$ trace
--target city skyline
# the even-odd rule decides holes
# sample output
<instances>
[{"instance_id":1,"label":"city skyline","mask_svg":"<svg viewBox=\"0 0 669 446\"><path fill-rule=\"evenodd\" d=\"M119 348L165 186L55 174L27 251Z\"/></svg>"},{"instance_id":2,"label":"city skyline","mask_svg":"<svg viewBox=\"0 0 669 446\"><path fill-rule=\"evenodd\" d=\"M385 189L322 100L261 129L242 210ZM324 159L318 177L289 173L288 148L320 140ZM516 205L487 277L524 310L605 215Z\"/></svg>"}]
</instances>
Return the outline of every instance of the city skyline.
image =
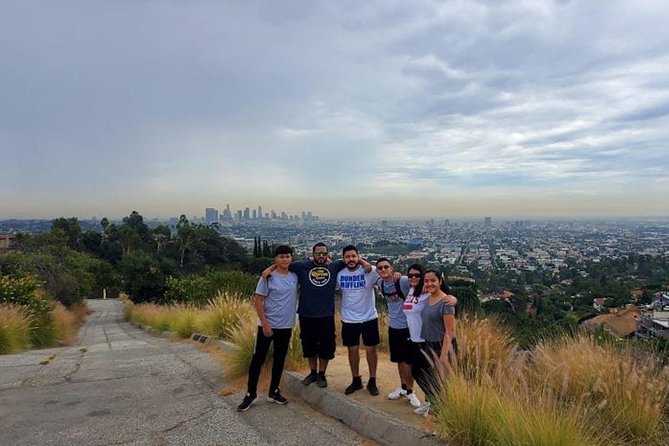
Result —
<instances>
[{"instance_id":1,"label":"city skyline","mask_svg":"<svg viewBox=\"0 0 669 446\"><path fill-rule=\"evenodd\" d=\"M583 1L454 1L306 3L137 1L108 4L81 1L25 2L9 0L0 19L0 95L0 156L4 162L0 179L0 218L121 217L135 210L148 217L201 216L205 207L242 209L255 206L296 214L307 209L323 219L535 218L669 217L669 31L661 31L669 18L669 3L660 1L590 3Z\"/></svg>"}]
</instances>

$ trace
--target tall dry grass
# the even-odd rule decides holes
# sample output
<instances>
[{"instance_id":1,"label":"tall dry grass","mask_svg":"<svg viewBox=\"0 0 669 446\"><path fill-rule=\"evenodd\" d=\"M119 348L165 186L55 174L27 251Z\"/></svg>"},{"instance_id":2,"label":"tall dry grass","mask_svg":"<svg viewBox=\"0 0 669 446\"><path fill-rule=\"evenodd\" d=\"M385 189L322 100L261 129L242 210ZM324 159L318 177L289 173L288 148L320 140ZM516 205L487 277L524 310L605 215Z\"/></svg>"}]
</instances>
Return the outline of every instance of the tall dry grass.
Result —
<instances>
[{"instance_id":1,"label":"tall dry grass","mask_svg":"<svg viewBox=\"0 0 669 446\"><path fill-rule=\"evenodd\" d=\"M251 318L255 318L256 313L251 301L236 294L219 293L214 299L210 299L200 316L197 323L197 328L202 332L221 339L229 339L230 330L244 321L245 322ZM255 320L252 325L255 325Z\"/></svg>"},{"instance_id":2,"label":"tall dry grass","mask_svg":"<svg viewBox=\"0 0 669 446\"><path fill-rule=\"evenodd\" d=\"M237 346L237 348L226 352L225 356L227 360L224 375L227 379L234 379L247 375L254 352L257 333L258 328L255 316L249 316L243 318L240 323L231 327L227 334L227 338ZM299 369L304 363L299 335L299 326L293 329L285 364L285 369ZM265 367L270 367L272 360L273 344L267 355L265 362Z\"/></svg>"},{"instance_id":3,"label":"tall dry grass","mask_svg":"<svg viewBox=\"0 0 669 446\"><path fill-rule=\"evenodd\" d=\"M75 339L78 329L78 323L76 314L68 310L65 306L60 303L57 303L52 313L53 315L53 325L55 337L57 338L59 343L64 344L69 344Z\"/></svg>"},{"instance_id":4,"label":"tall dry grass","mask_svg":"<svg viewBox=\"0 0 669 446\"><path fill-rule=\"evenodd\" d=\"M10 354L18 352L31 346L31 333L32 317L29 311L25 307L16 305L6 304L0 305L0 354Z\"/></svg>"},{"instance_id":5,"label":"tall dry grass","mask_svg":"<svg viewBox=\"0 0 669 446\"><path fill-rule=\"evenodd\" d=\"M612 430L621 438L641 444L656 444L666 433L666 414L669 395L669 369L663 366L660 358L649 352L638 353L629 342L618 345L600 342L591 334L583 333L572 337L540 343L532 352L533 362L532 377L538 384L546 385L566 402L584 401L595 411L602 427Z\"/></svg>"},{"instance_id":6,"label":"tall dry grass","mask_svg":"<svg viewBox=\"0 0 669 446\"><path fill-rule=\"evenodd\" d=\"M459 354L455 365L460 372L470 379L477 380L489 379L493 378L497 380L503 379L508 381L509 374L515 375L524 371L526 363L525 357L513 340L509 330L495 319L491 318L482 319L477 317L466 315L457 321L456 335L458 342Z\"/></svg>"},{"instance_id":7,"label":"tall dry grass","mask_svg":"<svg viewBox=\"0 0 669 446\"><path fill-rule=\"evenodd\" d=\"M656 355L636 351L630 344L601 343L590 335L584 334L543 341L531 351L522 353L512 341L506 329L493 320L464 318L458 322L457 333L460 355L441 376L442 384L441 397L435 408L436 431L454 445L497 444L575 445L580 444L634 444L641 445L666 444L669 385L669 373Z\"/></svg>"},{"instance_id":8,"label":"tall dry grass","mask_svg":"<svg viewBox=\"0 0 669 446\"><path fill-rule=\"evenodd\" d=\"M599 435L590 427L580 408L575 408L570 411L563 411L555 399L547 395L518 394L500 387L491 381L479 382L468 379L461 374L453 374L450 378L448 385L443 388L440 399L436 405L435 426L436 434L450 444L466 446L481 445L490 445L513 446L519 445L540 446L561 446L616 445L614 441Z\"/></svg>"}]
</instances>

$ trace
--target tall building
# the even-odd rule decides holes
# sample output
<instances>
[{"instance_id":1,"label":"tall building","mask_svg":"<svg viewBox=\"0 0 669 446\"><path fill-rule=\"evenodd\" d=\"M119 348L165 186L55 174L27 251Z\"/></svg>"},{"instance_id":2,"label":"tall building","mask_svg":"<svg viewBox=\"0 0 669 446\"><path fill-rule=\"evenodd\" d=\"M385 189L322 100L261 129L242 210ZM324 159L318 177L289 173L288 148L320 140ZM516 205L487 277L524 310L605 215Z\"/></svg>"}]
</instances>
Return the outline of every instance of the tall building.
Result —
<instances>
[{"instance_id":1,"label":"tall building","mask_svg":"<svg viewBox=\"0 0 669 446\"><path fill-rule=\"evenodd\" d=\"M230 222L233 220L232 215L230 209L230 205L228 204L226 204L226 206L223 212L223 214L221 220L224 222Z\"/></svg>"},{"instance_id":2,"label":"tall building","mask_svg":"<svg viewBox=\"0 0 669 446\"><path fill-rule=\"evenodd\" d=\"M492 218L490 217L485 217L484 220L484 225L487 226L491 226L492 224Z\"/></svg>"},{"instance_id":3,"label":"tall building","mask_svg":"<svg viewBox=\"0 0 669 446\"><path fill-rule=\"evenodd\" d=\"M262 219L263 217L262 207L260 206L258 206L257 211L257 217L258 219Z\"/></svg>"},{"instance_id":4,"label":"tall building","mask_svg":"<svg viewBox=\"0 0 669 446\"><path fill-rule=\"evenodd\" d=\"M250 219L250 208L248 207L246 207L243 212L243 220L245 221L249 221Z\"/></svg>"},{"instance_id":5,"label":"tall building","mask_svg":"<svg viewBox=\"0 0 669 446\"><path fill-rule=\"evenodd\" d=\"M205 208L205 222L209 224L210 223L218 222L218 218L219 214L218 210L214 208Z\"/></svg>"}]
</instances>

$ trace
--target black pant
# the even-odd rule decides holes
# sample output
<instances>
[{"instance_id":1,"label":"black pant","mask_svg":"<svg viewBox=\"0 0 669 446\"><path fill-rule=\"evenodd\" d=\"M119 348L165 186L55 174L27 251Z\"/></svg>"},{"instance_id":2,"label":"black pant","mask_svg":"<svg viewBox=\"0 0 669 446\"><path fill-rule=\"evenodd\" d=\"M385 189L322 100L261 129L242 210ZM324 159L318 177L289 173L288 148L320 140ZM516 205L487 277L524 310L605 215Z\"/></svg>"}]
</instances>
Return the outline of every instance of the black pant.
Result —
<instances>
[{"instance_id":1,"label":"black pant","mask_svg":"<svg viewBox=\"0 0 669 446\"><path fill-rule=\"evenodd\" d=\"M271 381L269 389L270 394L277 390L280 382L289 345L292 332L292 328L284 329L273 329L273 335L269 337L265 336L261 326L259 325L256 339L255 349L249 370L247 389L249 394L257 395L257 386L262 366L265 361L271 343L274 342L273 351L273 360Z\"/></svg>"},{"instance_id":2,"label":"black pant","mask_svg":"<svg viewBox=\"0 0 669 446\"><path fill-rule=\"evenodd\" d=\"M423 342L421 343L414 343L414 355L412 367L412 376L418 385L424 392L427 400L432 404L435 402L441 389L441 380L438 370L432 365L439 359L442 349L442 342ZM453 351L457 354L458 350L457 342L454 337L452 340Z\"/></svg>"}]
</instances>

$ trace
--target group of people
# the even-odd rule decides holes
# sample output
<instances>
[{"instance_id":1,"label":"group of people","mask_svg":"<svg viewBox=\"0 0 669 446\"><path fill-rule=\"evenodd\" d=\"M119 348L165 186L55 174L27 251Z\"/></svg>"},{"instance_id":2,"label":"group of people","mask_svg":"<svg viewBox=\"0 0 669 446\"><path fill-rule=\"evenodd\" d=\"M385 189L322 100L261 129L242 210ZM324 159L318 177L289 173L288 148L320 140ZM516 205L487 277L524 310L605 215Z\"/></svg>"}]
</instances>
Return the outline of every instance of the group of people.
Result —
<instances>
[{"instance_id":1,"label":"group of people","mask_svg":"<svg viewBox=\"0 0 669 446\"><path fill-rule=\"evenodd\" d=\"M375 292L377 286L388 305L388 340L391 362L397 363L400 383L397 389L387 395L395 400L405 396L418 414L427 415L436 395L438 383L436 369L448 361L449 354L457 352L454 309L457 299L452 295L441 274L434 270L426 270L419 264L410 265L406 277L395 272L389 258L379 258L374 266L362 258L354 245L347 245L342 252L343 260L331 261L326 244L318 243L312 247L312 259L292 262L292 248L283 244L275 249L275 262L261 274L255 293L254 302L259 322L254 353L249 369L247 392L237 411L247 411L257 400L257 386L262 366L273 341L273 362L268 401L285 405L287 401L280 391L279 386L297 310L303 356L309 361L310 373L302 380L302 384L327 388L326 372L329 361L334 358L336 348L335 319L335 290L341 290L341 336L343 345L347 347L352 380L343 393L347 395L364 388L359 368L360 358L360 338L364 346L369 372L366 388L371 395L379 395L376 377L380 337ZM427 397L422 404L413 391L415 381Z\"/></svg>"}]
</instances>

